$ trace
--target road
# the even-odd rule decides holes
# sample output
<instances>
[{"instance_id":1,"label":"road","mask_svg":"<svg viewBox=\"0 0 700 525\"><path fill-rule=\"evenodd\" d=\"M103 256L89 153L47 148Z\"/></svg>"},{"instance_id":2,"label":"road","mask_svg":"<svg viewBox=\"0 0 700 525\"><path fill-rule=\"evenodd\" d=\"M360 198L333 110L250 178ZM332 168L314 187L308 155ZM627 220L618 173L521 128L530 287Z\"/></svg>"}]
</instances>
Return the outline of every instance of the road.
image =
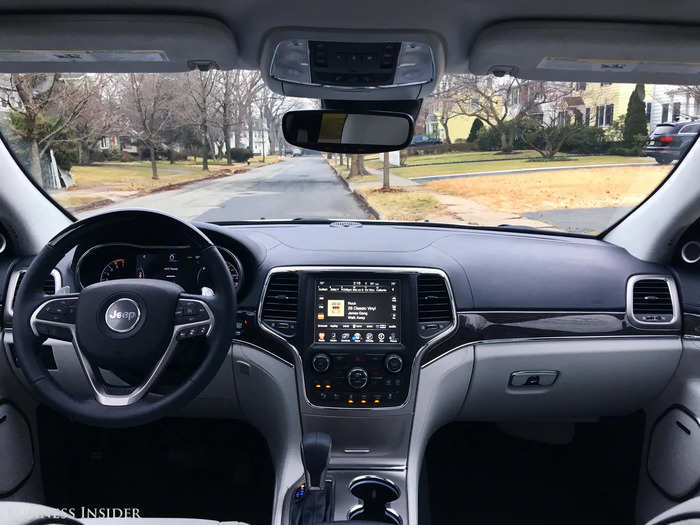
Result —
<instances>
[{"instance_id":1,"label":"road","mask_svg":"<svg viewBox=\"0 0 700 525\"><path fill-rule=\"evenodd\" d=\"M522 213L525 217L546 222L561 230L576 233L598 233L604 230L619 220L633 208L630 207L606 207L602 208L594 208L564 209L530 212Z\"/></svg>"},{"instance_id":2,"label":"road","mask_svg":"<svg viewBox=\"0 0 700 525\"><path fill-rule=\"evenodd\" d=\"M320 218L347 218L364 219L369 217L345 186L341 183L326 162L321 156L306 156L286 160L280 163L254 169L247 173L190 184L176 190L165 191L120 202L112 208L141 207L155 209L177 215L182 218L213 222L220 221L307 217Z\"/></svg>"}]
</instances>

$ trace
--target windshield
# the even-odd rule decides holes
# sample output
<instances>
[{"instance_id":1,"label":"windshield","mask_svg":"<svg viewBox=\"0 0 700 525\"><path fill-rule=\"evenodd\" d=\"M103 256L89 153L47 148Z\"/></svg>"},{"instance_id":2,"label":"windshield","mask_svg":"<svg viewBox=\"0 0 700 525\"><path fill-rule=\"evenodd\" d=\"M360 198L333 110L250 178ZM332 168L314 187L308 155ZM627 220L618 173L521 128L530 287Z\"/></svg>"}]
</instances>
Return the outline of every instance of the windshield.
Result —
<instances>
[{"instance_id":1,"label":"windshield","mask_svg":"<svg viewBox=\"0 0 700 525\"><path fill-rule=\"evenodd\" d=\"M78 217L120 207L144 207L168 212L184 218L215 222L302 218L423 221L481 226L521 226L553 231L592 234L600 233L647 197L663 180L693 142L695 133L678 135L672 122L694 122L700 114L700 90L695 87L660 85L533 81L469 75L445 75L433 95L425 100L416 119L415 136L409 148L385 155L328 155L293 147L285 142L280 125L285 111L320 107L316 100L286 98L267 90L258 71L213 71L173 74L0 74L0 131L24 169L60 205Z\"/></svg>"}]
</instances>

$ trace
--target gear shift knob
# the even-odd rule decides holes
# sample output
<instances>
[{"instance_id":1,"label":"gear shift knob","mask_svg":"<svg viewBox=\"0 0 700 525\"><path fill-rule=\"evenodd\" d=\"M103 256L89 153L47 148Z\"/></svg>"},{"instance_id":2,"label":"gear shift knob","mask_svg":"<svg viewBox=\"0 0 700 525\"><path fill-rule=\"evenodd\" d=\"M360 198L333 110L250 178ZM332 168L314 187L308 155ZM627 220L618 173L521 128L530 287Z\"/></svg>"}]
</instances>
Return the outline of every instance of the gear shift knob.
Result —
<instances>
[{"instance_id":1,"label":"gear shift knob","mask_svg":"<svg viewBox=\"0 0 700 525\"><path fill-rule=\"evenodd\" d=\"M332 443L330 435L318 432L304 434L301 445L301 452L305 473L306 485L309 490L319 490L325 488L325 484L326 470L329 463Z\"/></svg>"}]
</instances>

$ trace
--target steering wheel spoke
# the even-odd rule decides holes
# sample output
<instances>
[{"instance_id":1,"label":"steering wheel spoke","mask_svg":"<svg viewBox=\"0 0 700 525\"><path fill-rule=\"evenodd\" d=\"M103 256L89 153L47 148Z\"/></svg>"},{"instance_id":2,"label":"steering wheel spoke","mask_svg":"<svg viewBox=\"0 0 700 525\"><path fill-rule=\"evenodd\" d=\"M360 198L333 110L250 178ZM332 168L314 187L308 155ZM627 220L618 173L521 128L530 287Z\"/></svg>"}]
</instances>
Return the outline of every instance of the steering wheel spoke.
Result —
<instances>
[{"instance_id":1,"label":"steering wheel spoke","mask_svg":"<svg viewBox=\"0 0 700 525\"><path fill-rule=\"evenodd\" d=\"M176 306L174 317L175 328L174 329L174 336L177 341L180 341L200 336L209 336L213 328L214 322L214 318L211 307L207 304L211 301L213 296L209 295L201 295L181 294Z\"/></svg>"},{"instance_id":2,"label":"steering wheel spoke","mask_svg":"<svg viewBox=\"0 0 700 525\"><path fill-rule=\"evenodd\" d=\"M30 319L30 325L33 332L37 337L44 337L67 341L73 341L75 334L76 313L79 294L66 294L58 297L48 296L34 311Z\"/></svg>"}]
</instances>

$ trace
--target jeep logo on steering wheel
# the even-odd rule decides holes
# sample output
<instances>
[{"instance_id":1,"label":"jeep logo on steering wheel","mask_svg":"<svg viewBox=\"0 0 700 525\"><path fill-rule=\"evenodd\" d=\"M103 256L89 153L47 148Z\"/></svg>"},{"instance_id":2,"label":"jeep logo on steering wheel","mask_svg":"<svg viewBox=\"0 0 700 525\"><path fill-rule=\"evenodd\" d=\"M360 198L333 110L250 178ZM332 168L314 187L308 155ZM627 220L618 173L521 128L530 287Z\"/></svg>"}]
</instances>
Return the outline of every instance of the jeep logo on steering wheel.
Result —
<instances>
[{"instance_id":1,"label":"jeep logo on steering wheel","mask_svg":"<svg viewBox=\"0 0 700 525\"><path fill-rule=\"evenodd\" d=\"M141 313L137 303L133 300L128 298L121 298L110 304L105 313L105 322L108 328L117 333L126 333L133 329L137 324L141 317Z\"/></svg>"}]
</instances>

